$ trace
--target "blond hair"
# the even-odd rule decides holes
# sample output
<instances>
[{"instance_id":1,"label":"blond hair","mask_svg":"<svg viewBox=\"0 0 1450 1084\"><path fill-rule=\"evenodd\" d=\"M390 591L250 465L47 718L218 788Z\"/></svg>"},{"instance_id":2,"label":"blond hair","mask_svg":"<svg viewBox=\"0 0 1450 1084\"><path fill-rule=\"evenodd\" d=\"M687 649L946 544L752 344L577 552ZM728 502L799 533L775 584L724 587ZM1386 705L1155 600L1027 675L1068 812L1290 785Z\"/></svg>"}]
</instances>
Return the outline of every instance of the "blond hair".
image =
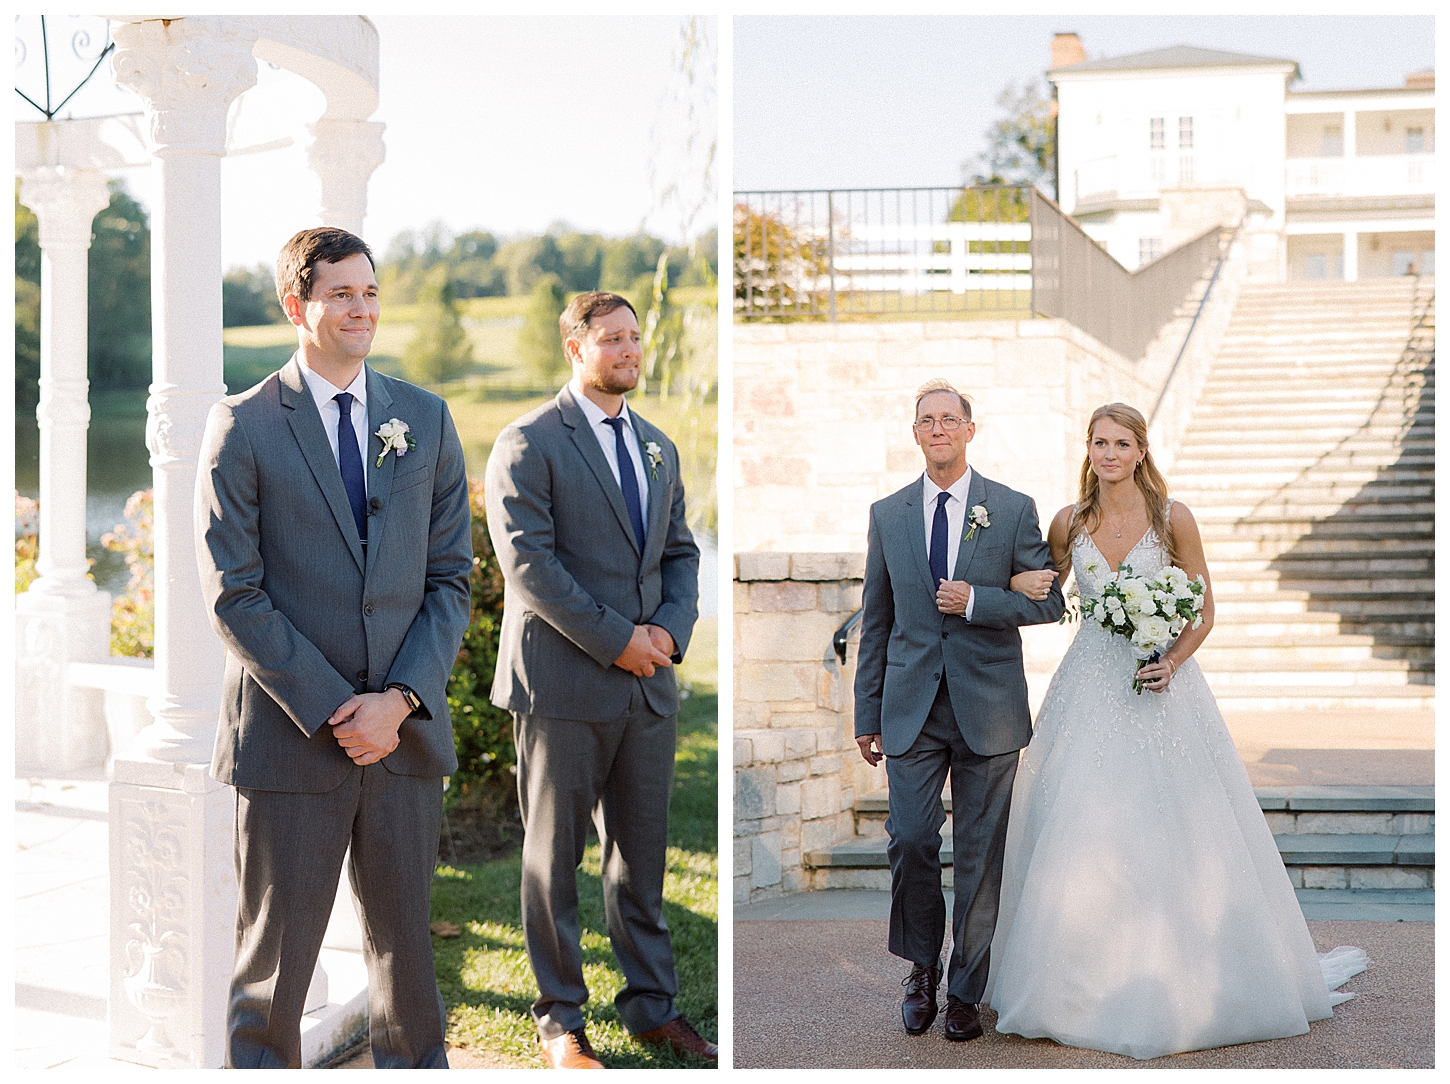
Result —
<instances>
[{"instance_id":1,"label":"blond hair","mask_svg":"<svg viewBox=\"0 0 1450 1084\"><path fill-rule=\"evenodd\" d=\"M934 392L946 392L954 395L958 398L964 413L964 420L970 422L972 418L971 404L968 397L955 388L950 382L942 378L934 378L927 381L918 388L915 397L914 411L919 411L920 402L927 395Z\"/></svg>"},{"instance_id":2,"label":"blond hair","mask_svg":"<svg viewBox=\"0 0 1450 1084\"><path fill-rule=\"evenodd\" d=\"M1086 443L1090 444L1094 427L1099 420L1106 418L1131 431L1144 456L1134 470L1133 478L1145 500L1151 527L1168 551L1170 563L1179 566L1180 559L1168 517L1168 488L1166 480L1154 463L1148 447L1147 422L1138 410L1124 403L1111 403L1098 408L1092 414L1087 429ZM1085 456L1080 473L1078 500L1069 522L1063 566L1058 571L1065 577L1074 539L1081 533L1093 534L1101 524L1100 485L1089 455Z\"/></svg>"}]
</instances>

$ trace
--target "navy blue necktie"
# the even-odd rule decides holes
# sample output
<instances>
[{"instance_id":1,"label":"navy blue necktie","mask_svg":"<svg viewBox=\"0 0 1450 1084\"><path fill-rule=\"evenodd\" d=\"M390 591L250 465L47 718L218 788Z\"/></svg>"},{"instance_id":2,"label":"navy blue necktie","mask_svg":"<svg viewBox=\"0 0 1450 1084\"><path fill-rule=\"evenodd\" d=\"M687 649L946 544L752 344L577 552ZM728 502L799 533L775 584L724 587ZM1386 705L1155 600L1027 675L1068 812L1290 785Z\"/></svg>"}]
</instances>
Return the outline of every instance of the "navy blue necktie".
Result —
<instances>
[{"instance_id":1,"label":"navy blue necktie","mask_svg":"<svg viewBox=\"0 0 1450 1084\"><path fill-rule=\"evenodd\" d=\"M948 523L945 505L951 494L944 491L937 496L937 507L933 517L929 556L930 569L933 579L933 591L939 586L940 582L949 578L947 566L948 542Z\"/></svg>"},{"instance_id":2,"label":"navy blue necktie","mask_svg":"<svg viewBox=\"0 0 1450 1084\"><path fill-rule=\"evenodd\" d=\"M355 432L351 419L351 409L354 397L351 393L343 392L332 397L338 403L340 412L337 433L340 471L361 542L365 544L367 539L367 507L363 465Z\"/></svg>"},{"instance_id":3,"label":"navy blue necktie","mask_svg":"<svg viewBox=\"0 0 1450 1084\"><path fill-rule=\"evenodd\" d=\"M620 487L641 554L645 544L645 528L637 479L633 461L629 455L624 433L624 418L618 417L603 419L614 430Z\"/></svg>"}]
</instances>

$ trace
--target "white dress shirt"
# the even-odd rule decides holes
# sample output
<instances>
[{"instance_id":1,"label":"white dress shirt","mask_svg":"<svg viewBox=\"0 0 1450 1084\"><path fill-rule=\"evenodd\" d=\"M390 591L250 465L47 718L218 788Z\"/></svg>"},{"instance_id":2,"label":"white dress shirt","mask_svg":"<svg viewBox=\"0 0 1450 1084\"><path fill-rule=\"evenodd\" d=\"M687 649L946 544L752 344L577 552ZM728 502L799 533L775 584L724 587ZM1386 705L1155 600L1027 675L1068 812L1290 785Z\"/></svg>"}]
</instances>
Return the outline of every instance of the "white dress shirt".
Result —
<instances>
[{"instance_id":1,"label":"white dress shirt","mask_svg":"<svg viewBox=\"0 0 1450 1084\"><path fill-rule=\"evenodd\" d=\"M950 494L945 506L947 522L947 561L948 579L953 576L965 530L968 494L973 470L968 466L962 477L945 490L935 484L927 474L923 473L923 499L925 542L929 559L931 548L933 523L939 494L945 492ZM975 602L975 590L973 590L963 615L967 622L971 620Z\"/></svg>"},{"instance_id":2,"label":"white dress shirt","mask_svg":"<svg viewBox=\"0 0 1450 1084\"><path fill-rule=\"evenodd\" d=\"M608 415L583 393L582 388L577 379L570 383L571 390L603 452L617 484L620 478L616 450L616 440L613 427L607 423ZM641 511L644 522L648 525L648 508L649 488L643 460L641 441L633 423L627 404L622 404L619 416L624 419L624 438L634 471L641 500Z\"/></svg>"},{"instance_id":3,"label":"white dress shirt","mask_svg":"<svg viewBox=\"0 0 1450 1084\"><path fill-rule=\"evenodd\" d=\"M318 408L334 459L339 465L338 426L340 415L340 406L334 398L341 390L353 395L350 417L364 466L363 472L365 491L367 484L368 418L366 400L366 365L360 367L358 374L347 388L340 389L312 370L298 353L297 361L304 380Z\"/></svg>"}]
</instances>

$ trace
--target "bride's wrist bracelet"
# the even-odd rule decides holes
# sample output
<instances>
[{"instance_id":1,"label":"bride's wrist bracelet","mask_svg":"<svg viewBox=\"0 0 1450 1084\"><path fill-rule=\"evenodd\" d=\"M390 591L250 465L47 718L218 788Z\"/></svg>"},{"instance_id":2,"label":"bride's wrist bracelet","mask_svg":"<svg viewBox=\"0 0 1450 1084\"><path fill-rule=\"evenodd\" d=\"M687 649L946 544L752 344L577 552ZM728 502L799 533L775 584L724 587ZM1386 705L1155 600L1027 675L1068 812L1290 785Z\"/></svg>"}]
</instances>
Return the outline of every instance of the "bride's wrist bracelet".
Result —
<instances>
[{"instance_id":1,"label":"bride's wrist bracelet","mask_svg":"<svg viewBox=\"0 0 1450 1084\"><path fill-rule=\"evenodd\" d=\"M1162 661L1170 666L1170 678L1175 675L1177 667L1171 658L1164 656Z\"/></svg>"}]
</instances>

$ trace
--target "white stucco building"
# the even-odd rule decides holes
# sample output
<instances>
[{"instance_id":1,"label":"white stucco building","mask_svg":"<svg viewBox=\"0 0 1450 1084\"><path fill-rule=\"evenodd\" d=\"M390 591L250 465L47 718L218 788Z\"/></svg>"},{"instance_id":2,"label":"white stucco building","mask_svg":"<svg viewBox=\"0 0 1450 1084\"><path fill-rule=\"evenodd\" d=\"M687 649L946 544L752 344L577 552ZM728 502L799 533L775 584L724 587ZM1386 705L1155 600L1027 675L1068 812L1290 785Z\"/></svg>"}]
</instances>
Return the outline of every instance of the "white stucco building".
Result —
<instances>
[{"instance_id":1,"label":"white stucco building","mask_svg":"<svg viewBox=\"0 0 1450 1084\"><path fill-rule=\"evenodd\" d=\"M1178 46L1113 58L1087 60L1076 35L1064 34L1053 42L1053 67L1047 73L1058 94L1059 204L1127 268L1138 268L1182 241L1165 209L1165 197L1242 190L1256 277L1283 280L1356 279L1434 272L1434 73L1430 71L1409 75L1403 88L1302 93L1289 90L1300 74L1295 61Z\"/></svg>"}]
</instances>

